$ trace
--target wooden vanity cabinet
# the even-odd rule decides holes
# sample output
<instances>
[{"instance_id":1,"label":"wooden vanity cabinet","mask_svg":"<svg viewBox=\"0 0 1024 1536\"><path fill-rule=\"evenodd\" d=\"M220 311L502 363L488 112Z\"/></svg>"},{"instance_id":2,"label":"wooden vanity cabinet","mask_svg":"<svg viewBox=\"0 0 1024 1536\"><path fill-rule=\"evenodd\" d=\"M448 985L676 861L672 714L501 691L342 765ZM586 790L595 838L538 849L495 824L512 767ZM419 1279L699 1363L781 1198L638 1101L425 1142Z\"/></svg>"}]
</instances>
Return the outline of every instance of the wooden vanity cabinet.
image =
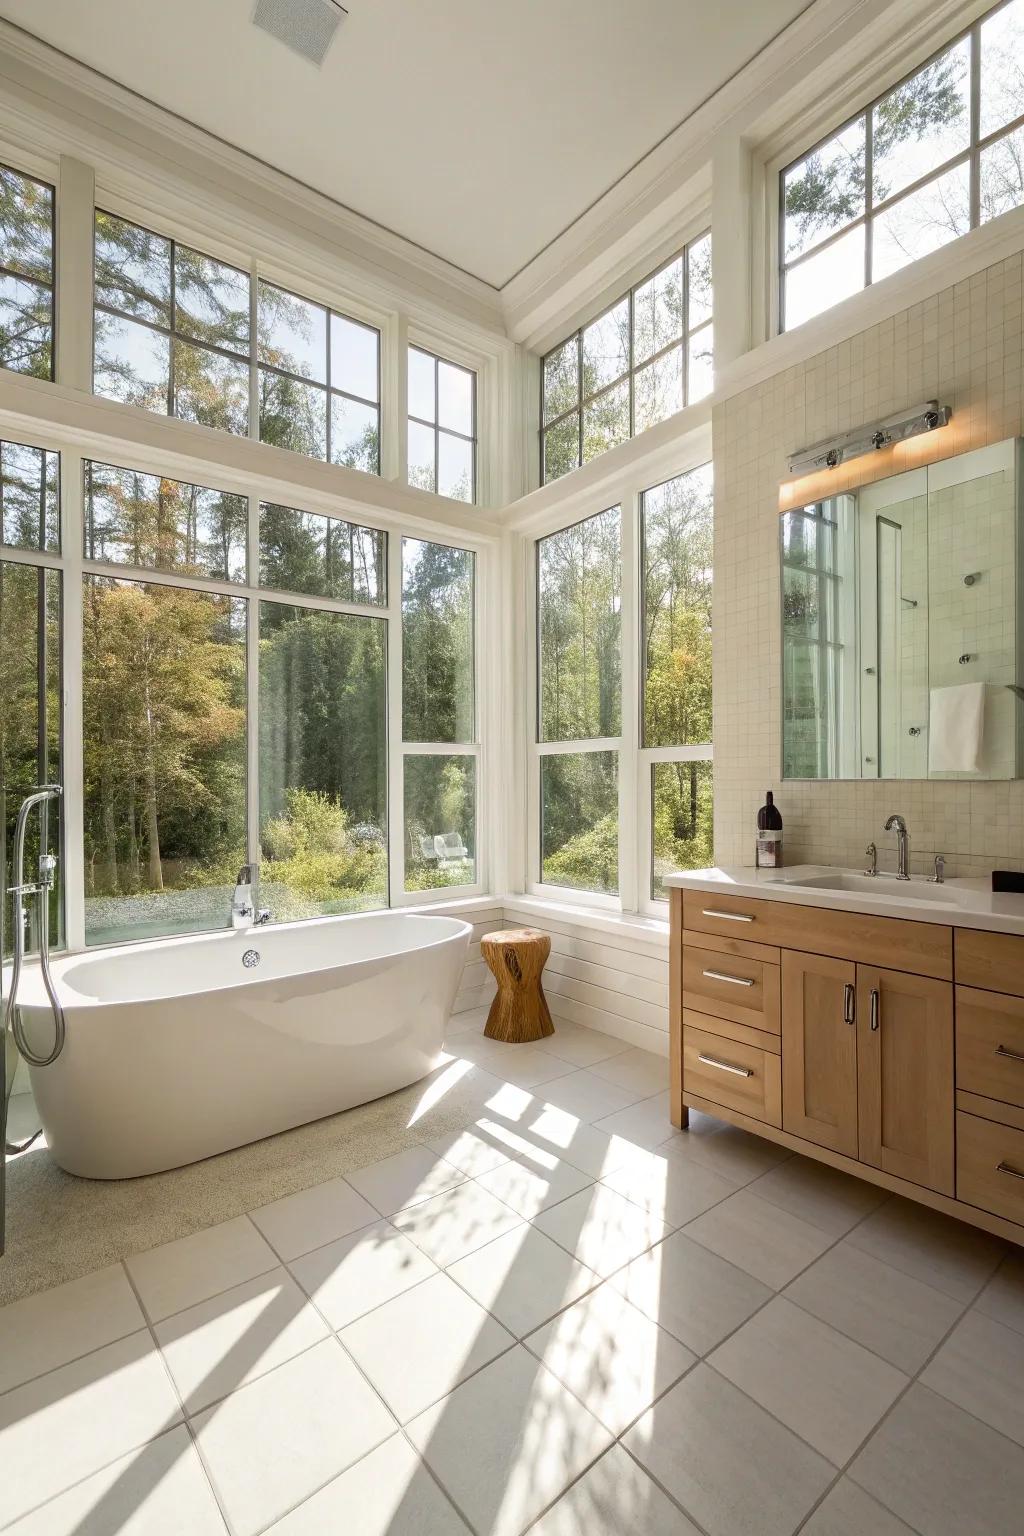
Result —
<instances>
[{"instance_id":1,"label":"wooden vanity cabinet","mask_svg":"<svg viewBox=\"0 0 1024 1536\"><path fill-rule=\"evenodd\" d=\"M954 1059L953 988L949 983L903 972L857 965L857 1019L859 1160L894 1176L950 1196L954 1195Z\"/></svg>"},{"instance_id":2,"label":"wooden vanity cabinet","mask_svg":"<svg viewBox=\"0 0 1024 1536\"><path fill-rule=\"evenodd\" d=\"M793 1134L852 1158L858 1157L858 1109L856 1003L857 967L853 962L820 955L782 951L782 1033L783 1127Z\"/></svg>"}]
</instances>

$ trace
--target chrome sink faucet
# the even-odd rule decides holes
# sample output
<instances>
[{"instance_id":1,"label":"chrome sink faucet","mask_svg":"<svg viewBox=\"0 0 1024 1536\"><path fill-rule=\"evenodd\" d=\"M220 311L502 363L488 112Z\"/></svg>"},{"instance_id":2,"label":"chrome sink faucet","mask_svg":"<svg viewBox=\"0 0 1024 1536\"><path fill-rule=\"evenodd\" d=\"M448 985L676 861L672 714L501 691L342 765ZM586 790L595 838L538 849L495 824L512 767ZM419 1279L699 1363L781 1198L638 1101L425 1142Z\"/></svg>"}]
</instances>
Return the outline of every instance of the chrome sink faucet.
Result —
<instances>
[{"instance_id":1,"label":"chrome sink faucet","mask_svg":"<svg viewBox=\"0 0 1024 1536\"><path fill-rule=\"evenodd\" d=\"M909 835L905 821L900 814L891 814L885 824L885 831L895 830L897 838L897 879L904 881L909 881L908 861L909 857Z\"/></svg>"},{"instance_id":2,"label":"chrome sink faucet","mask_svg":"<svg viewBox=\"0 0 1024 1536\"><path fill-rule=\"evenodd\" d=\"M253 865L244 865L239 871L232 899L230 911L231 927L235 930L242 930L254 925L264 925L270 921L271 913L268 909L255 910L253 895Z\"/></svg>"}]
</instances>

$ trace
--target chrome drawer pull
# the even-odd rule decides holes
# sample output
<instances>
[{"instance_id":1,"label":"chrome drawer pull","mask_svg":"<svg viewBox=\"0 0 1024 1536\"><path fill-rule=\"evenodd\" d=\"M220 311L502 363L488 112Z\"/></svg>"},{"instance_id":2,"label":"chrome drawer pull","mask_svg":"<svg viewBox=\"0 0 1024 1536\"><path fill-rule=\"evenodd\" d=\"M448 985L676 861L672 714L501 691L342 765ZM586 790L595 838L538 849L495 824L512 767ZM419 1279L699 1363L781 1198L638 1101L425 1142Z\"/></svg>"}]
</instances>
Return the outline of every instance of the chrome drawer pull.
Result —
<instances>
[{"instance_id":1,"label":"chrome drawer pull","mask_svg":"<svg viewBox=\"0 0 1024 1536\"><path fill-rule=\"evenodd\" d=\"M714 909L703 909L702 915L709 918L739 922L750 923L755 921L754 916L740 913L723 911Z\"/></svg>"},{"instance_id":2,"label":"chrome drawer pull","mask_svg":"<svg viewBox=\"0 0 1024 1536\"><path fill-rule=\"evenodd\" d=\"M870 994L870 1029L873 1033L879 1029L880 1021L880 997L878 989L871 989Z\"/></svg>"},{"instance_id":3,"label":"chrome drawer pull","mask_svg":"<svg viewBox=\"0 0 1024 1536\"><path fill-rule=\"evenodd\" d=\"M1024 1180L1024 1172L1013 1167L1004 1161L1001 1161L997 1168L998 1172L1006 1174L1017 1179Z\"/></svg>"},{"instance_id":4,"label":"chrome drawer pull","mask_svg":"<svg viewBox=\"0 0 1024 1536\"><path fill-rule=\"evenodd\" d=\"M851 984L846 982L844 990L844 1022L850 1025L854 1024L856 1019L855 996L855 987Z\"/></svg>"},{"instance_id":5,"label":"chrome drawer pull","mask_svg":"<svg viewBox=\"0 0 1024 1536\"><path fill-rule=\"evenodd\" d=\"M1024 1062L1024 1053L1014 1051L1000 1044L996 1049L995 1054L999 1056L1019 1062Z\"/></svg>"},{"instance_id":6,"label":"chrome drawer pull","mask_svg":"<svg viewBox=\"0 0 1024 1536\"><path fill-rule=\"evenodd\" d=\"M702 974L705 978L746 987L752 987L756 984L754 979L737 976L713 970L703 970Z\"/></svg>"},{"instance_id":7,"label":"chrome drawer pull","mask_svg":"<svg viewBox=\"0 0 1024 1536\"><path fill-rule=\"evenodd\" d=\"M700 1052L697 1059L700 1063L741 1077L748 1078L754 1075L753 1069L748 1069L729 1063Z\"/></svg>"}]
</instances>

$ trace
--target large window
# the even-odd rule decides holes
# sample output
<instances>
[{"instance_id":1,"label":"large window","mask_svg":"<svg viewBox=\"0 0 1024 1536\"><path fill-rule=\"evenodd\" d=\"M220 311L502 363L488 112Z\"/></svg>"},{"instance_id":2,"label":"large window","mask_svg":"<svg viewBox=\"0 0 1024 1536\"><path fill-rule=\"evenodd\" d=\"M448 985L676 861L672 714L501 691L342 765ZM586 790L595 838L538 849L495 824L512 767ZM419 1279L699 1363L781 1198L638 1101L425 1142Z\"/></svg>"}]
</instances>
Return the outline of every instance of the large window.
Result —
<instances>
[{"instance_id":1,"label":"large window","mask_svg":"<svg viewBox=\"0 0 1024 1536\"><path fill-rule=\"evenodd\" d=\"M713 863L711 640L713 493L711 465L702 465L659 485L624 496L622 504L541 538L536 545L537 732L532 754L530 884L565 887L599 902L652 910L666 897L665 875L674 870L704 867Z\"/></svg>"},{"instance_id":2,"label":"large window","mask_svg":"<svg viewBox=\"0 0 1024 1536\"><path fill-rule=\"evenodd\" d=\"M358 323L261 279L258 284L259 431L261 440L317 458L376 474L380 473L379 372L379 334L374 328Z\"/></svg>"},{"instance_id":3,"label":"large window","mask_svg":"<svg viewBox=\"0 0 1024 1536\"><path fill-rule=\"evenodd\" d=\"M94 392L108 398L237 434L249 433L250 280L248 273L99 209L95 217Z\"/></svg>"},{"instance_id":4,"label":"large window","mask_svg":"<svg viewBox=\"0 0 1024 1536\"><path fill-rule=\"evenodd\" d=\"M538 686L537 730L540 784L540 879L543 884L566 886L611 897L619 890L618 752L621 733L621 510L616 506L540 540L537 547Z\"/></svg>"},{"instance_id":5,"label":"large window","mask_svg":"<svg viewBox=\"0 0 1024 1536\"><path fill-rule=\"evenodd\" d=\"M781 329L790 329L866 286L897 271L991 219L1024 203L1024 0L1011 0L979 21L926 64L780 173Z\"/></svg>"},{"instance_id":6,"label":"large window","mask_svg":"<svg viewBox=\"0 0 1024 1536\"><path fill-rule=\"evenodd\" d=\"M46 379L53 378L54 347L54 188L9 168L0 165L0 367Z\"/></svg>"},{"instance_id":7,"label":"large window","mask_svg":"<svg viewBox=\"0 0 1024 1536\"><path fill-rule=\"evenodd\" d=\"M713 347L711 237L709 232L542 358L541 439L541 482L552 481L709 394L713 386Z\"/></svg>"},{"instance_id":8,"label":"large window","mask_svg":"<svg viewBox=\"0 0 1024 1536\"><path fill-rule=\"evenodd\" d=\"M253 295L250 273L112 214L97 210L95 218L94 391L108 398L244 436L256 422L260 440L316 458L377 474L380 469L379 331L259 278ZM257 368L251 368L254 332Z\"/></svg>"},{"instance_id":9,"label":"large window","mask_svg":"<svg viewBox=\"0 0 1024 1536\"><path fill-rule=\"evenodd\" d=\"M475 687L475 555L466 549L406 538L402 546L402 737L406 891L415 892L433 888L473 886L477 880L477 776L478 758Z\"/></svg>"},{"instance_id":10,"label":"large window","mask_svg":"<svg viewBox=\"0 0 1024 1536\"><path fill-rule=\"evenodd\" d=\"M651 803L651 896L665 898L664 875L674 870L708 867L712 864L711 588L712 584L713 492L710 464L645 491L641 498L642 743L641 764L649 776Z\"/></svg>"},{"instance_id":11,"label":"large window","mask_svg":"<svg viewBox=\"0 0 1024 1536\"><path fill-rule=\"evenodd\" d=\"M469 503L476 500L476 376L471 370L449 362L421 348L410 345L408 353L408 476L410 485Z\"/></svg>"}]
</instances>

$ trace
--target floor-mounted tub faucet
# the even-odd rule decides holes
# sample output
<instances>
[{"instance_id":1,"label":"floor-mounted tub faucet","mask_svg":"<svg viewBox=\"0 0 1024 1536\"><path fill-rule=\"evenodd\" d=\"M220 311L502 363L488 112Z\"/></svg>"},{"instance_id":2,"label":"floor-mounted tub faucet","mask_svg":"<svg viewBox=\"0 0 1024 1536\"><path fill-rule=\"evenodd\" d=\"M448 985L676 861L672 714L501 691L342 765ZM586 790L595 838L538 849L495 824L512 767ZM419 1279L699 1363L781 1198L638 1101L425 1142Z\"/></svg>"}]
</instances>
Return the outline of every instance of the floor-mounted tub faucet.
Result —
<instances>
[{"instance_id":1,"label":"floor-mounted tub faucet","mask_svg":"<svg viewBox=\"0 0 1024 1536\"><path fill-rule=\"evenodd\" d=\"M889 816L885 824L885 831L895 830L897 838L897 878L907 882L910 878L908 869L909 849L909 836L906 824L902 816L897 813Z\"/></svg>"}]
</instances>

